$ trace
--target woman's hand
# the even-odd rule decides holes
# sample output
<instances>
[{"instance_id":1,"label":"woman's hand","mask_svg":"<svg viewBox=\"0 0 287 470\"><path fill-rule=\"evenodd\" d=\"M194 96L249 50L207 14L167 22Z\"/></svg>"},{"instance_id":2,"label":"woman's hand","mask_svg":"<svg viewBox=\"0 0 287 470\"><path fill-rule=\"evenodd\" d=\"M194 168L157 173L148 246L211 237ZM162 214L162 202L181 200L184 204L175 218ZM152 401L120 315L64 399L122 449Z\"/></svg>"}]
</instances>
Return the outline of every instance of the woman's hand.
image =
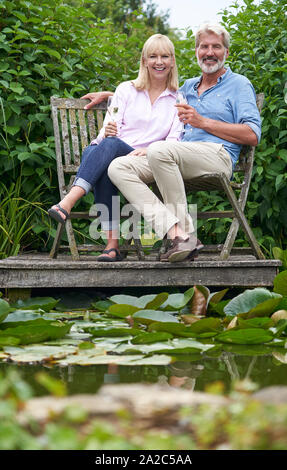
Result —
<instances>
[{"instance_id":1,"label":"woman's hand","mask_svg":"<svg viewBox=\"0 0 287 470\"><path fill-rule=\"evenodd\" d=\"M117 135L117 124L115 122L111 121L105 127L105 132L104 136L105 138L108 137L113 136L113 137Z\"/></svg>"},{"instance_id":2,"label":"woman's hand","mask_svg":"<svg viewBox=\"0 0 287 470\"><path fill-rule=\"evenodd\" d=\"M147 148L138 148L134 150L127 155L141 156L145 156L147 153Z\"/></svg>"},{"instance_id":3,"label":"woman's hand","mask_svg":"<svg viewBox=\"0 0 287 470\"><path fill-rule=\"evenodd\" d=\"M97 104L101 103L102 101L107 100L108 96L112 96L113 94L112 92L106 91L103 91L99 92L95 92L89 93L81 97L81 99L88 99L92 101L83 108L86 109L88 109L87 110L92 108Z\"/></svg>"}]
</instances>

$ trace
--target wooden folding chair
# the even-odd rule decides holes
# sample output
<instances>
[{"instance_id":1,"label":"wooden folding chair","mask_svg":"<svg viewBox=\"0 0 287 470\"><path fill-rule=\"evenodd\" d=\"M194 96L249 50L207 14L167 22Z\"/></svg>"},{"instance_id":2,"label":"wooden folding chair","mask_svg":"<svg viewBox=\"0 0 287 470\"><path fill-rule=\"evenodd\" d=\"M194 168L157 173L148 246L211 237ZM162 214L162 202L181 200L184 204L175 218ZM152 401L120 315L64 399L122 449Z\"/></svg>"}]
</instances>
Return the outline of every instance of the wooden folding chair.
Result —
<instances>
[{"instance_id":1,"label":"wooden folding chair","mask_svg":"<svg viewBox=\"0 0 287 470\"><path fill-rule=\"evenodd\" d=\"M244 146L240 154L234 173L241 174L241 182L231 181L222 173L207 174L202 176L185 182L186 194L201 191L209 191L218 190L225 193L232 207L231 211L197 212L197 218L201 219L220 218L232 218L232 222L225 241L220 252L220 260L225 260L229 257L235 241L239 227L241 226L248 240L253 253L257 259L265 259L265 258L254 235L244 214L244 211L247 200L252 174L254 159L255 147L248 146ZM261 93L256 96L257 105L260 112L262 108L265 94ZM239 196L236 196L235 191L240 190Z\"/></svg>"},{"instance_id":2,"label":"wooden folding chair","mask_svg":"<svg viewBox=\"0 0 287 470\"><path fill-rule=\"evenodd\" d=\"M51 104L55 141L58 180L60 196L61 200L70 189L80 164L82 154L84 149L96 136L103 125L104 113L106 110L106 102L101 103L89 110L84 109L85 105L89 103L90 100L51 97ZM97 215L90 215L89 212L82 212L72 211L69 217L64 225L60 223L58 225L53 245L50 254L50 258L56 258L60 248L68 248L60 245L63 231L66 230L69 245L68 246L73 260L79 260L79 251L85 252L90 251L99 251L103 249L103 245L77 245L72 224L71 219L94 219L98 217ZM139 259L143 259L143 253L140 241L134 239L134 246L129 246L130 240L126 240L120 251L124 252L135 250Z\"/></svg>"}]
</instances>

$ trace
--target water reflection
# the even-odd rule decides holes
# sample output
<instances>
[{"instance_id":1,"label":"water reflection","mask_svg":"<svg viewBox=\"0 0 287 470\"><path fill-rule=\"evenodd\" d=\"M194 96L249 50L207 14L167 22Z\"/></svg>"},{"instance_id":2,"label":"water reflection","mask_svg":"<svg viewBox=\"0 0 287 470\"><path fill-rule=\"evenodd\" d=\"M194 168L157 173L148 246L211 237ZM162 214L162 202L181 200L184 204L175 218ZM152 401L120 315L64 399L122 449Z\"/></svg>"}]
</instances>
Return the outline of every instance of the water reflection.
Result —
<instances>
[{"instance_id":1,"label":"water reflection","mask_svg":"<svg viewBox=\"0 0 287 470\"><path fill-rule=\"evenodd\" d=\"M233 380L242 380L247 378L254 382L261 388L272 385L287 385L287 364L272 355L263 355L251 356L239 355L226 351L216 358L194 356L176 358L171 364L163 366L154 365L136 366L123 366L114 364L89 366L65 366L41 364L35 365L26 364L17 366L11 363L0 363L0 371L7 371L12 368L17 369L25 380L32 385L36 395L43 395L48 392L36 381L35 376L37 372L45 370L49 375L62 381L66 384L68 394L85 393L96 393L100 387L106 384L129 383L154 383L165 384L171 387L182 388L193 391L202 391L213 382L222 382L225 391L229 392Z\"/></svg>"}]
</instances>

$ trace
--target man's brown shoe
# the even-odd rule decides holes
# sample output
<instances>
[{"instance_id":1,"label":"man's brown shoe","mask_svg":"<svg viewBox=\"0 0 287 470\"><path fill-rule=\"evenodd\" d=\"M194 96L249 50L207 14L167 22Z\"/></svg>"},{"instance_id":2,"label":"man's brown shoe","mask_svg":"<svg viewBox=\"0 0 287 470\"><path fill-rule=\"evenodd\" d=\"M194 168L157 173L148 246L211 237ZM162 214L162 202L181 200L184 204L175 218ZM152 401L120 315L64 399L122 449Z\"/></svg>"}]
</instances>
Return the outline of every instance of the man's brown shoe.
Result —
<instances>
[{"instance_id":1,"label":"man's brown shoe","mask_svg":"<svg viewBox=\"0 0 287 470\"><path fill-rule=\"evenodd\" d=\"M203 246L200 241L196 237L191 236L185 240L180 237L176 237L172 242L170 249L165 253L161 255L160 260L161 261L177 262L185 260L186 258L193 259L197 254L199 250L203 248Z\"/></svg>"}]
</instances>

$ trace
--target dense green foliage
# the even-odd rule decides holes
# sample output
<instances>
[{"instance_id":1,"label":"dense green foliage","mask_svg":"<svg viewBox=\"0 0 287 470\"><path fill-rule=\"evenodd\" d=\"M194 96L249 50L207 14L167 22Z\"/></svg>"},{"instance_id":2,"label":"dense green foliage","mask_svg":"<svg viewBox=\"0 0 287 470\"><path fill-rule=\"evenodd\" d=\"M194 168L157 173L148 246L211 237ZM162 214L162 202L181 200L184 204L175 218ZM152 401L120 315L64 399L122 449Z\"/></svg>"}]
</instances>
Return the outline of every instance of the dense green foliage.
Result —
<instances>
[{"instance_id":1,"label":"dense green foliage","mask_svg":"<svg viewBox=\"0 0 287 470\"><path fill-rule=\"evenodd\" d=\"M88 91L107 89L113 90L119 82L135 77L142 45L149 35L158 31L167 32L168 13L157 15L155 3L132 0L91 2L86 0L76 0L66 3L61 0L38 0L34 2L26 0L0 0L0 169L9 191L21 181L21 197L26 201L43 203L47 207L58 200L54 142L49 103L51 95L80 97ZM256 166L247 211L258 238L268 251L274 244L284 247L287 223L286 201L286 170L287 152L286 109L284 98L284 89L287 78L285 45L286 41L286 16L282 15L282 0L263 0L258 8L253 0L246 0L244 8L235 7L235 13L226 10L223 21L232 34L232 47L229 61L234 71L246 74L252 81L257 92L263 91L267 99L263 114L263 138L256 154ZM181 84L186 78L200 73L194 57L194 44L191 30L183 40L170 30L169 35L175 41ZM49 248L53 231L42 217L41 209L33 213L34 248L40 249L45 239ZM202 223L200 230L204 242L222 242L228 226L216 221ZM213 207L218 197L202 193L198 201L200 209ZM0 226L0 246L4 245L7 236ZM2 199L8 195L0 189L0 209L3 213ZM17 252L18 248L9 246L6 255ZM75 221L75 230L82 230L82 225ZM221 206L226 208L226 202L219 198ZM141 3L143 10L133 11ZM24 240L20 247L25 246L28 241ZM88 201L83 200L81 204L86 205Z\"/></svg>"},{"instance_id":2,"label":"dense green foliage","mask_svg":"<svg viewBox=\"0 0 287 470\"><path fill-rule=\"evenodd\" d=\"M231 34L232 40L230 65L234 70L247 76L252 82L257 92L263 92L265 96L265 104L262 114L263 119L262 134L262 139L256 153L256 164L248 206L249 216L253 218L253 224L258 227L257 232L258 236L270 234L280 245L286 245L287 215L287 208L285 202L287 198L287 174L286 170L287 158L287 87L287 56L286 52L287 30L287 19L284 9L286 2L281 0L263 0L258 7L253 0L245 0L246 8L231 15L227 10L222 19Z\"/></svg>"}]
</instances>

